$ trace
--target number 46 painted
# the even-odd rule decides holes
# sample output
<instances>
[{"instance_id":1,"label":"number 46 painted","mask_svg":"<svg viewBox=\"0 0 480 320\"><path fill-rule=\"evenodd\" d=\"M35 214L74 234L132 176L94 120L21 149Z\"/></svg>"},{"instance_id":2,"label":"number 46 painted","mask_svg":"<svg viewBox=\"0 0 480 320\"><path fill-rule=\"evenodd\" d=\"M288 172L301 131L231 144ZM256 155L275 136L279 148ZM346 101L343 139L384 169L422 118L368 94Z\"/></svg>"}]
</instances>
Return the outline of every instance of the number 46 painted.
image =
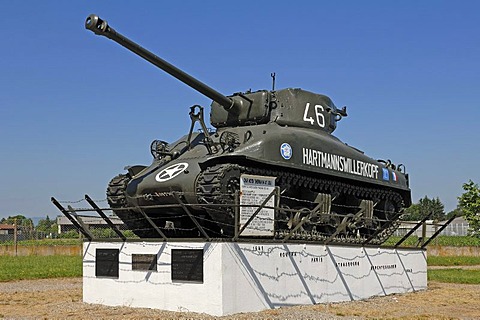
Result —
<instances>
[{"instance_id":1,"label":"number 46 painted","mask_svg":"<svg viewBox=\"0 0 480 320\"><path fill-rule=\"evenodd\" d=\"M315 105L314 108L315 110L316 122L320 127L324 128L325 126L325 120L323 112L325 108L321 105ZM310 103L307 103L305 107L303 119L305 122L309 122L312 125L314 125L314 118L311 116L309 116L309 111Z\"/></svg>"}]
</instances>

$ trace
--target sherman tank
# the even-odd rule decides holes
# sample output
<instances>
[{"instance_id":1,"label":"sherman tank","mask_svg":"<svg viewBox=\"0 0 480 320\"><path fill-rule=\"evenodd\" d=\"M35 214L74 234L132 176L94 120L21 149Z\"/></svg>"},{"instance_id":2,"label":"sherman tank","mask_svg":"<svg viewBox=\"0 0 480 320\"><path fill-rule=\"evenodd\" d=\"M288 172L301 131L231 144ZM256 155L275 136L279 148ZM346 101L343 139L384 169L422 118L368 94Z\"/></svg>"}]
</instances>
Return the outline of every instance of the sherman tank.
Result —
<instances>
[{"instance_id":1,"label":"sherman tank","mask_svg":"<svg viewBox=\"0 0 480 320\"><path fill-rule=\"evenodd\" d=\"M152 164L126 167L126 172L113 178L107 187L107 199L110 207L136 235L142 238L175 237L196 237L233 238L238 232L238 199L242 176L274 177L278 193L274 208L274 228L273 237L319 241L381 244L396 228L403 209L411 204L408 176L403 165L396 166L389 161L374 160L361 151L342 142L332 134L340 120L347 116L346 107L337 108L328 96L296 88L290 88L241 92L225 96L115 31L106 21L93 14L86 19L85 26L97 35L105 36L133 52L212 100L210 117L211 129L205 124L203 107L197 105L190 107L191 130L176 141L154 140L150 147L153 158ZM201 130L193 129L200 124Z\"/></svg>"}]
</instances>

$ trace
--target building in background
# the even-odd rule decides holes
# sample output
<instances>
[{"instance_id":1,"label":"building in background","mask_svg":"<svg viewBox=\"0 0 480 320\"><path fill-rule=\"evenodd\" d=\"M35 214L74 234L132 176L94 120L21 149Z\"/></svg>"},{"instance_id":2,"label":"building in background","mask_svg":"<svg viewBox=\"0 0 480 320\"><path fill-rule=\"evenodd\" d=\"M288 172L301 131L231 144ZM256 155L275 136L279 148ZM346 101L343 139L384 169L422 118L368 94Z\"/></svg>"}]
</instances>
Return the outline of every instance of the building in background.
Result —
<instances>
[{"instance_id":1,"label":"building in background","mask_svg":"<svg viewBox=\"0 0 480 320\"><path fill-rule=\"evenodd\" d=\"M469 223L461 216L454 219L439 235L452 236L468 236ZM442 221L436 222L433 220L427 220L425 226L425 237L430 237L447 221ZM403 221L398 229L394 233L395 236L403 236L409 232L419 221ZM423 231L421 226L412 234L421 238Z\"/></svg>"},{"instance_id":2,"label":"building in background","mask_svg":"<svg viewBox=\"0 0 480 320\"><path fill-rule=\"evenodd\" d=\"M100 217L81 217L82 221L86 228L90 230L111 229L105 221L105 220ZM72 223L67 217L63 216L58 216L57 218L58 234L65 233L73 230L76 231L76 229ZM109 219L118 229L123 230L127 229L125 225L122 220L115 216L110 216Z\"/></svg>"}]
</instances>

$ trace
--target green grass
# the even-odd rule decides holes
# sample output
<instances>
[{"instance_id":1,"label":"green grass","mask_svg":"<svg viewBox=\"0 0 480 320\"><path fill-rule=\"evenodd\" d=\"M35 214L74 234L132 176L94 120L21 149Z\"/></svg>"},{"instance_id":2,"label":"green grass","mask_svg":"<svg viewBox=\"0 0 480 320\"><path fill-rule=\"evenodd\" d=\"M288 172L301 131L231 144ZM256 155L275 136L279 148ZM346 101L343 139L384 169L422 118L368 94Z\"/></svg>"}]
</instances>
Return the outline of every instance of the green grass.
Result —
<instances>
[{"instance_id":1,"label":"green grass","mask_svg":"<svg viewBox=\"0 0 480 320\"><path fill-rule=\"evenodd\" d=\"M469 236L439 236L433 240L430 244L430 245L451 246L480 246L480 238L473 237Z\"/></svg>"},{"instance_id":2,"label":"green grass","mask_svg":"<svg viewBox=\"0 0 480 320\"><path fill-rule=\"evenodd\" d=\"M457 268L449 268L447 269L429 269L427 274L428 280L451 283L474 284L480 284L480 269L473 269L473 270ZM480 257L458 256L427 256L427 266L465 266L480 265Z\"/></svg>"},{"instance_id":3,"label":"green grass","mask_svg":"<svg viewBox=\"0 0 480 320\"><path fill-rule=\"evenodd\" d=\"M59 277L82 277L82 256L57 256L0 256L0 281L7 281L29 279L58 278Z\"/></svg>"},{"instance_id":4,"label":"green grass","mask_svg":"<svg viewBox=\"0 0 480 320\"><path fill-rule=\"evenodd\" d=\"M74 238L72 239L49 239L33 240L29 240L21 241L17 244L22 245L30 246L43 245L80 245L84 242L80 239L78 238Z\"/></svg>"},{"instance_id":5,"label":"green grass","mask_svg":"<svg viewBox=\"0 0 480 320\"><path fill-rule=\"evenodd\" d=\"M480 246L480 238L473 237L467 236L438 236L428 244L430 245L451 246ZM418 236L411 236L400 246L415 246L418 242ZM398 236L392 236L383 244L386 246L392 246L396 244L402 237Z\"/></svg>"},{"instance_id":6,"label":"green grass","mask_svg":"<svg viewBox=\"0 0 480 320\"><path fill-rule=\"evenodd\" d=\"M59 238L61 239L48 239L30 240L26 240L18 241L18 245L28 246L55 245L80 245L83 243L81 239L77 238L73 238L67 239ZM15 243L12 241L6 241L4 242L0 242L0 246L3 245L12 245Z\"/></svg>"},{"instance_id":7,"label":"green grass","mask_svg":"<svg viewBox=\"0 0 480 320\"><path fill-rule=\"evenodd\" d=\"M480 270L468 270L457 268L452 269L444 269L428 270L427 277L429 281L434 281L450 283L473 284L480 284Z\"/></svg>"},{"instance_id":8,"label":"green grass","mask_svg":"<svg viewBox=\"0 0 480 320\"><path fill-rule=\"evenodd\" d=\"M427 259L427 265L430 266L463 266L480 265L480 257L462 256L428 256Z\"/></svg>"},{"instance_id":9,"label":"green grass","mask_svg":"<svg viewBox=\"0 0 480 320\"><path fill-rule=\"evenodd\" d=\"M415 246L418 242L418 237L414 236L410 236L401 244L402 248L404 246L412 247L410 246ZM386 240L383 244L385 246L394 246L396 243L402 239L402 237L398 236L392 236Z\"/></svg>"}]
</instances>

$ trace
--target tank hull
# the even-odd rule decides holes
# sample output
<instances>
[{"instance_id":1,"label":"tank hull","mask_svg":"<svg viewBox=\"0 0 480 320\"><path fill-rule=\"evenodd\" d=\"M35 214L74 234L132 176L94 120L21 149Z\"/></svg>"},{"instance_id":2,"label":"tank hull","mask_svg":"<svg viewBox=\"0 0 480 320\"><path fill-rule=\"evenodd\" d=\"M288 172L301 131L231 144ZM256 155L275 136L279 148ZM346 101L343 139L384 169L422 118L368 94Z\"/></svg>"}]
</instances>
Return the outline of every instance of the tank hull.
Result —
<instances>
[{"instance_id":1,"label":"tank hull","mask_svg":"<svg viewBox=\"0 0 480 320\"><path fill-rule=\"evenodd\" d=\"M302 172L306 175L314 174L353 183L393 190L397 191L403 195L405 206L411 205L410 192L406 175L385 165L371 158L354 148L350 147L331 135L302 128L283 127L273 123L251 127L229 128L227 131L241 137L248 136L248 140L239 145L234 151L208 155L206 148L200 143L173 161L159 167L155 164L151 166L132 179L127 190L128 195L133 198L143 197L148 194L175 191L182 192L189 203L195 203L196 181L202 169L218 164L225 163L248 164L254 166L256 162L260 166L281 168ZM219 137L223 131L218 132Z\"/></svg>"}]
</instances>

